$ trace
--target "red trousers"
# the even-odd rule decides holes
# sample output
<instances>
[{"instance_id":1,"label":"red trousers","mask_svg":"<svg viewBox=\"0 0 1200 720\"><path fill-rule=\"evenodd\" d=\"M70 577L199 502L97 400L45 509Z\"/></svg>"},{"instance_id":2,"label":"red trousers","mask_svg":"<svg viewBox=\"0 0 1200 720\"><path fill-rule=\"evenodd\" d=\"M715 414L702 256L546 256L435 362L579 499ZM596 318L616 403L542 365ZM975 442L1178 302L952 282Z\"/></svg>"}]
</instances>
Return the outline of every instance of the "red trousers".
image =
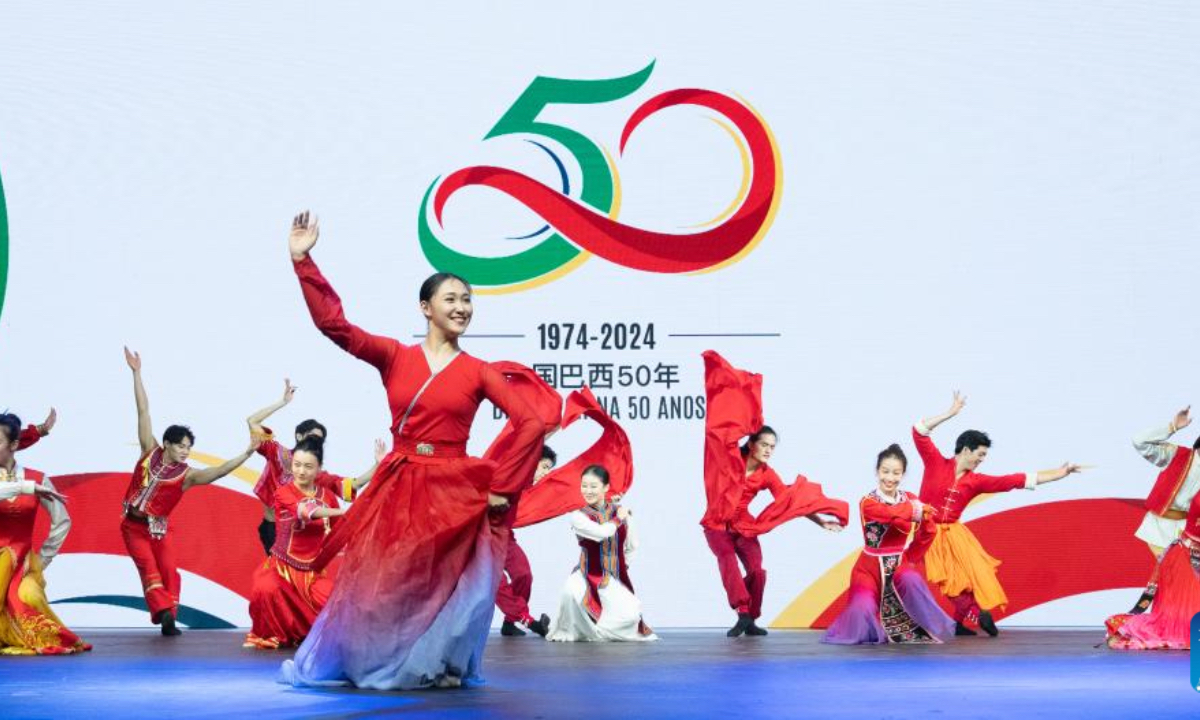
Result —
<instances>
[{"instance_id":1,"label":"red trousers","mask_svg":"<svg viewBox=\"0 0 1200 720\"><path fill-rule=\"evenodd\" d=\"M961 623L965 621L972 623L978 622L978 619L981 609L977 602L973 593L968 590L959 595L947 598L954 608L953 616L955 620Z\"/></svg>"},{"instance_id":2,"label":"red trousers","mask_svg":"<svg viewBox=\"0 0 1200 720\"><path fill-rule=\"evenodd\" d=\"M163 611L170 611L173 615L177 615L181 584L181 578L177 568L172 540L169 534L160 540L151 537L148 524L136 522L127 517L122 520L121 531L129 556L133 559L141 579L144 596L153 620Z\"/></svg>"},{"instance_id":3,"label":"red trousers","mask_svg":"<svg viewBox=\"0 0 1200 720\"><path fill-rule=\"evenodd\" d=\"M496 605L504 615L504 622L522 622L527 623L532 620L528 606L533 580L531 568L526 555L516 542L515 537L510 531L510 535L505 560L496 598Z\"/></svg>"},{"instance_id":4,"label":"red trousers","mask_svg":"<svg viewBox=\"0 0 1200 720\"><path fill-rule=\"evenodd\" d=\"M721 578L731 608L740 614L748 614L755 618L760 617L767 572L762 568L762 550L757 538L746 537L729 530L713 530L705 527L704 534L710 548L716 557ZM739 560L745 572L744 577L739 566Z\"/></svg>"}]
</instances>

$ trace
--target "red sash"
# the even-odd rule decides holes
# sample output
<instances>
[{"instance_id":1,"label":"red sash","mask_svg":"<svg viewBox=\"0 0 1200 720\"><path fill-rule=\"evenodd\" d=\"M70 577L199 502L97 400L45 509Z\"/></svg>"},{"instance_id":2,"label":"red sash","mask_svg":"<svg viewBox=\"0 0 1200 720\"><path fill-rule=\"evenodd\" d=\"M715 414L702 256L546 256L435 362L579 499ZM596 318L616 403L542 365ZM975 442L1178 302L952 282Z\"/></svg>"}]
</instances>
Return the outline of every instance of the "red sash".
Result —
<instances>
[{"instance_id":1,"label":"red sash","mask_svg":"<svg viewBox=\"0 0 1200 720\"><path fill-rule=\"evenodd\" d=\"M1160 516L1166 513L1187 476L1194 456L1194 449L1177 446L1173 458L1159 475L1151 492L1146 500L1145 507L1150 512Z\"/></svg>"}]
</instances>

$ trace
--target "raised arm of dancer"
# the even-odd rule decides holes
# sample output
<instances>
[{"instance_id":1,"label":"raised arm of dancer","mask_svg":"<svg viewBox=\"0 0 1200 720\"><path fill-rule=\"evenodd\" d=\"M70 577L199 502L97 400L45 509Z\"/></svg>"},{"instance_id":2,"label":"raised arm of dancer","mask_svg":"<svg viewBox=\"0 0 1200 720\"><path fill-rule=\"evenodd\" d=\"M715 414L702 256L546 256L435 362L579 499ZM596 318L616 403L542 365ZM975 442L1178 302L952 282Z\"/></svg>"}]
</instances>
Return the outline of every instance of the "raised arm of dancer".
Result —
<instances>
[{"instance_id":1,"label":"raised arm of dancer","mask_svg":"<svg viewBox=\"0 0 1200 720\"><path fill-rule=\"evenodd\" d=\"M134 391L138 417L138 434L139 442L143 455L150 452L156 448L158 444L152 429L148 399L141 375L142 362L138 353L130 351L126 346L124 350L126 360L133 374Z\"/></svg>"},{"instance_id":2,"label":"raised arm of dancer","mask_svg":"<svg viewBox=\"0 0 1200 720\"><path fill-rule=\"evenodd\" d=\"M7 500L25 494L36 494L40 497L51 497L65 502L66 498L51 487L48 487L33 480L24 480L26 481L0 483L0 501Z\"/></svg>"},{"instance_id":3,"label":"raised arm of dancer","mask_svg":"<svg viewBox=\"0 0 1200 720\"><path fill-rule=\"evenodd\" d=\"M1168 442L1169 436L1190 425L1190 405L1177 413L1172 420L1166 427L1158 426L1134 436L1133 442L1134 448L1146 459L1155 465L1161 467L1165 467L1173 457L1177 448L1175 444Z\"/></svg>"},{"instance_id":4,"label":"raised arm of dancer","mask_svg":"<svg viewBox=\"0 0 1200 720\"><path fill-rule=\"evenodd\" d=\"M227 475L239 467L254 453L261 441L257 436L251 438L250 444L243 452L218 466L201 469L188 468L185 482L185 488L209 484Z\"/></svg>"},{"instance_id":5,"label":"raised arm of dancer","mask_svg":"<svg viewBox=\"0 0 1200 720\"><path fill-rule=\"evenodd\" d=\"M347 321L339 296L322 274L309 254L319 238L319 227L317 218L306 211L295 217L289 237L289 249L305 300L315 325L327 337L341 348L358 358L373 365L382 373L386 372L399 345L398 341L369 333Z\"/></svg>"},{"instance_id":6,"label":"raised arm of dancer","mask_svg":"<svg viewBox=\"0 0 1200 720\"><path fill-rule=\"evenodd\" d=\"M292 385L289 378L285 378L285 389L281 399L257 411L247 418L247 422L252 433L261 433L263 430L262 423L271 415L289 404L292 400L297 387Z\"/></svg>"},{"instance_id":7,"label":"raised arm of dancer","mask_svg":"<svg viewBox=\"0 0 1200 720\"><path fill-rule=\"evenodd\" d=\"M359 490L368 483L372 479L380 464L389 452L386 442L382 439L376 439L374 443L374 454L375 462L371 467L358 477L354 479L353 484L355 491Z\"/></svg>"},{"instance_id":8,"label":"raised arm of dancer","mask_svg":"<svg viewBox=\"0 0 1200 720\"><path fill-rule=\"evenodd\" d=\"M55 408L51 407L48 415L45 421L40 424L30 424L20 432L18 439L18 449L23 450L35 444L43 437L48 435L56 423L57 415Z\"/></svg>"},{"instance_id":9,"label":"raised arm of dancer","mask_svg":"<svg viewBox=\"0 0 1200 720\"><path fill-rule=\"evenodd\" d=\"M953 396L952 403L949 409L943 413L922 419L916 427L924 432L921 433L927 436L938 426L944 422L955 416L962 410L965 405L966 397L958 391L954 391Z\"/></svg>"},{"instance_id":10,"label":"raised arm of dancer","mask_svg":"<svg viewBox=\"0 0 1200 720\"><path fill-rule=\"evenodd\" d=\"M39 555L43 568L49 565L56 556L64 542L70 530L71 520L63 498L55 489L49 478L45 478L40 485L48 492L39 493L39 501L50 517L50 530L39 551Z\"/></svg>"}]
</instances>

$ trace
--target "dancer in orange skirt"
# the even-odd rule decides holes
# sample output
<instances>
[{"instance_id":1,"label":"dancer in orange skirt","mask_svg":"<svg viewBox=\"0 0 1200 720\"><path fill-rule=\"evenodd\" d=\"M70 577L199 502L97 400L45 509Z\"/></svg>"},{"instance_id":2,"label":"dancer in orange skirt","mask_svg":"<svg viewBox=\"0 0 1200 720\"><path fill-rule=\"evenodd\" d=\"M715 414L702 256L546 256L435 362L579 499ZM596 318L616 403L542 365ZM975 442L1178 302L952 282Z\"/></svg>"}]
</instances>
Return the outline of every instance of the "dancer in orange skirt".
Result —
<instances>
[{"instance_id":1,"label":"dancer in orange skirt","mask_svg":"<svg viewBox=\"0 0 1200 720\"><path fill-rule=\"evenodd\" d=\"M956 635L977 635L972 626L976 624L993 637L999 634L991 611L1006 606L1007 597L997 578L995 569L1001 563L986 552L975 536L960 520L962 513L974 498L982 494L1004 492L1022 488L1032 490L1041 484L1058 480L1081 470L1081 466L1069 463L1050 470L995 476L975 472L988 454L992 442L984 432L968 429L957 438L954 457L944 458L929 436L934 429L960 412L965 404L966 397L955 391L950 409L944 413L921 420L913 428L913 439L924 463L924 474L919 495L921 501L932 508L939 529L925 557L926 578L944 593L955 608Z\"/></svg>"}]
</instances>

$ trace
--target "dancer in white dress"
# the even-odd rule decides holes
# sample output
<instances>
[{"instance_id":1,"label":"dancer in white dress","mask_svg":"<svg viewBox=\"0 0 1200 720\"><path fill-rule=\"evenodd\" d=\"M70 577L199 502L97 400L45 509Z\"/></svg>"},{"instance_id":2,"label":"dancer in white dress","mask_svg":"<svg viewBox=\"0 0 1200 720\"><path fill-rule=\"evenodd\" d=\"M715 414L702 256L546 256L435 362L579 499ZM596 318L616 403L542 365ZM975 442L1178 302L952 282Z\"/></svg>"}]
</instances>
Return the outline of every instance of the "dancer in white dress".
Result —
<instances>
[{"instance_id":1,"label":"dancer in white dress","mask_svg":"<svg viewBox=\"0 0 1200 720\"><path fill-rule=\"evenodd\" d=\"M641 604L633 591L628 572L628 560L637 545L630 510L606 499L609 482L608 470L598 465L591 465L582 472L581 491L587 506L568 515L581 549L579 564L567 579L561 595L559 614L547 637L551 641L657 641L657 637L642 619Z\"/></svg>"}]
</instances>

